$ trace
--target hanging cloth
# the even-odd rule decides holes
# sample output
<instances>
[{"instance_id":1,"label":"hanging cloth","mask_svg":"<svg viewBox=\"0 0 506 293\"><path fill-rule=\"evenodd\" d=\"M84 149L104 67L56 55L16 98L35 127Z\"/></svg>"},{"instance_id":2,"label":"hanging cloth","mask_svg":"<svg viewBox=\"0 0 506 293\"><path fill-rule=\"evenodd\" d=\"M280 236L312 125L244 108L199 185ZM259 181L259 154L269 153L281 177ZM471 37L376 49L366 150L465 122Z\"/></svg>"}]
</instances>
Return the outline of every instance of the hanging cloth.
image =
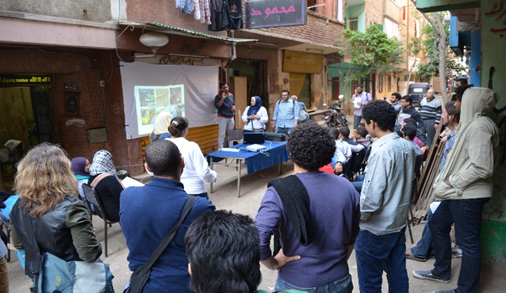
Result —
<instances>
[{"instance_id":1,"label":"hanging cloth","mask_svg":"<svg viewBox=\"0 0 506 293\"><path fill-rule=\"evenodd\" d=\"M228 10L228 28L232 30L239 29L243 28L243 19L242 4L242 0L227 0L228 2L229 9Z\"/></svg>"}]
</instances>

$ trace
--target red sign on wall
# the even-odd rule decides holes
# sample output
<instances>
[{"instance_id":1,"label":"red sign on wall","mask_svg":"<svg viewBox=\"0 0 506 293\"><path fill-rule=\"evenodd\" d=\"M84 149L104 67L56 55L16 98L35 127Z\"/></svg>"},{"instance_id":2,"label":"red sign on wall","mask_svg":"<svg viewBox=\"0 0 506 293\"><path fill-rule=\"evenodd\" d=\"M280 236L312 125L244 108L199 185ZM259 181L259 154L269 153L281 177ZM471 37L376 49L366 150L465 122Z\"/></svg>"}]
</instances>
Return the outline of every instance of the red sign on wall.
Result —
<instances>
[{"instance_id":1,"label":"red sign on wall","mask_svg":"<svg viewBox=\"0 0 506 293\"><path fill-rule=\"evenodd\" d=\"M307 14L306 0L261 0L259 1L249 1L245 2L246 16L245 18L246 22L246 28L252 29L259 28L277 27L288 26L305 25L307 20L306 16Z\"/></svg>"}]
</instances>

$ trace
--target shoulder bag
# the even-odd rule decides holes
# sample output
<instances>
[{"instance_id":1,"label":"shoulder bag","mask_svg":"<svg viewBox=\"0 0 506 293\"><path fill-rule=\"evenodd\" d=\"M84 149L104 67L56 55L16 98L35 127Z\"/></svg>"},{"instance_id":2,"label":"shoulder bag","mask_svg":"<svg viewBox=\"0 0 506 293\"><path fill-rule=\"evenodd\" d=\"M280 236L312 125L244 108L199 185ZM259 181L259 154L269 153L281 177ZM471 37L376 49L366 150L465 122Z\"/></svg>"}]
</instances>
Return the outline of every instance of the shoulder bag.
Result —
<instances>
[{"instance_id":1,"label":"shoulder bag","mask_svg":"<svg viewBox=\"0 0 506 293\"><path fill-rule=\"evenodd\" d=\"M149 279L151 272L151 268L161 255L168 246L174 237L182 223L186 218L193 207L196 197L190 194L185 204L181 213L180 217L178 221L168 232L162 241L153 253L145 264L136 268L133 273L130 279L130 283L123 293L140 293L143 289Z\"/></svg>"},{"instance_id":2,"label":"shoulder bag","mask_svg":"<svg viewBox=\"0 0 506 293\"><path fill-rule=\"evenodd\" d=\"M87 292L108 293L114 293L112 281L113 277L108 264L102 263L99 259L93 263L89 263L82 261L67 261L47 252L40 251L35 236L34 229L32 223L33 218L26 213L23 213L25 230L30 231L28 234L29 239L26 248L26 253L35 259L33 265L25 266L25 271L29 276L34 278L33 293L50 293L54 292L69 293L83 293Z\"/></svg>"}]
</instances>

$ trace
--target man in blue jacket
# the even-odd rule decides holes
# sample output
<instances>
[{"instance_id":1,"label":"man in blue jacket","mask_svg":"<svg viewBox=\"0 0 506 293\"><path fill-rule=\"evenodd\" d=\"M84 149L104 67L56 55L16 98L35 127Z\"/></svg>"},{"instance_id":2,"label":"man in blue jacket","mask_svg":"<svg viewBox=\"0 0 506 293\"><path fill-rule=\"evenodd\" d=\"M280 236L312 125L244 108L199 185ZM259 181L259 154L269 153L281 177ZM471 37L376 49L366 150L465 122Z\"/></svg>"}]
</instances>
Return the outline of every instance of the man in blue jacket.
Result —
<instances>
[{"instance_id":1,"label":"man in blue jacket","mask_svg":"<svg viewBox=\"0 0 506 293\"><path fill-rule=\"evenodd\" d=\"M130 271L134 271L139 266L145 264L170 229L178 220L182 210L188 198L188 194L183 190L183 185L179 180L184 167L184 161L177 146L172 142L165 140L159 140L148 145L145 152L146 162L145 166L148 171L155 173L150 183L142 187L129 187L122 191L120 205L120 221L129 251L128 258ZM187 271L188 259L185 249L184 236L188 228L193 221L205 212L215 210L214 205L204 197L197 197L192 209L178 230L174 238L151 269L151 275L142 292L191 292L189 288L190 276Z\"/></svg>"}]
</instances>

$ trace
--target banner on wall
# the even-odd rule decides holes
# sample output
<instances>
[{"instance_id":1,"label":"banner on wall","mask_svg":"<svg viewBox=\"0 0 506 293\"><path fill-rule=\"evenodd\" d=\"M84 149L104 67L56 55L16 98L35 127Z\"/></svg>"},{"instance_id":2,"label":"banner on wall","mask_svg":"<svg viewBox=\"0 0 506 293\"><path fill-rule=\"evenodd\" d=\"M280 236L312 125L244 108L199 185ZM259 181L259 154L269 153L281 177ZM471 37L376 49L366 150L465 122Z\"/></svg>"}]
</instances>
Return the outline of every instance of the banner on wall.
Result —
<instances>
[{"instance_id":1,"label":"banner on wall","mask_svg":"<svg viewBox=\"0 0 506 293\"><path fill-rule=\"evenodd\" d=\"M186 117L191 127L196 127L217 124L217 111L214 106L214 98L217 93L219 82L219 66L213 66L156 65L137 62L132 63L121 63L121 71L124 102L126 137L130 139L138 138L150 134L157 114L163 111L171 113L173 117L178 116Z\"/></svg>"}]
</instances>

